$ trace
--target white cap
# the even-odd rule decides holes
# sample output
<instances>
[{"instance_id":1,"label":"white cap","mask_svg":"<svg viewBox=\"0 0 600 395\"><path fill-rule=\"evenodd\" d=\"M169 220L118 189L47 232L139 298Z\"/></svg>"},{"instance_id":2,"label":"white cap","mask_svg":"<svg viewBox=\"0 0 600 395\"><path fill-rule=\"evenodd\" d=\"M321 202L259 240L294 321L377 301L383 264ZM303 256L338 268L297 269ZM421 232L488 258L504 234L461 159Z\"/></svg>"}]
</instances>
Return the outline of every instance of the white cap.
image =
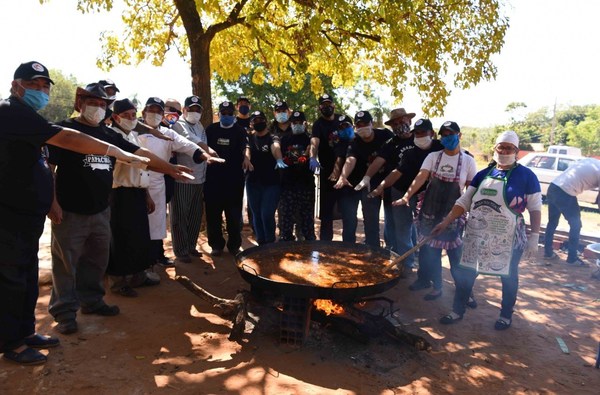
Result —
<instances>
[{"instance_id":1,"label":"white cap","mask_svg":"<svg viewBox=\"0 0 600 395\"><path fill-rule=\"evenodd\" d=\"M515 131L510 130L502 133L497 137L496 141L496 145L500 144L501 143L510 143L516 147L517 149L519 146L519 138Z\"/></svg>"}]
</instances>

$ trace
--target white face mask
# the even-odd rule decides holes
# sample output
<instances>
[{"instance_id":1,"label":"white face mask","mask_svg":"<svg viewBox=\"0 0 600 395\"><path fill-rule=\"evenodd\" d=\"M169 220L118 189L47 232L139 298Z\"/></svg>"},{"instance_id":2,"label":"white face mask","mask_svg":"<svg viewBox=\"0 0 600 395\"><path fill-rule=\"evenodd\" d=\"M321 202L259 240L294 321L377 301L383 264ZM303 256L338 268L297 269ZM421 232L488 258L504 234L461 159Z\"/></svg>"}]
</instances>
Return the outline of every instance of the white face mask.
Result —
<instances>
[{"instance_id":1,"label":"white face mask","mask_svg":"<svg viewBox=\"0 0 600 395\"><path fill-rule=\"evenodd\" d=\"M430 136L426 136L422 137L415 137L414 140L415 145L419 148L424 150L430 147L432 142L432 137Z\"/></svg>"},{"instance_id":2,"label":"white face mask","mask_svg":"<svg viewBox=\"0 0 600 395\"><path fill-rule=\"evenodd\" d=\"M493 157L493 158L499 165L504 166L509 166L515 163L516 159L516 155L514 154L499 154L498 152L494 152Z\"/></svg>"},{"instance_id":3,"label":"white face mask","mask_svg":"<svg viewBox=\"0 0 600 395\"><path fill-rule=\"evenodd\" d=\"M373 131L372 126L364 126L366 127L357 128L355 131L356 134L363 139L368 138L373 134Z\"/></svg>"},{"instance_id":4,"label":"white face mask","mask_svg":"<svg viewBox=\"0 0 600 395\"><path fill-rule=\"evenodd\" d=\"M131 120L123 118L120 118L120 119L117 123L120 127L126 131L130 131L134 129L136 126L138 121L135 119Z\"/></svg>"},{"instance_id":5,"label":"white face mask","mask_svg":"<svg viewBox=\"0 0 600 395\"><path fill-rule=\"evenodd\" d=\"M196 112L188 112L185 118L186 121L192 124L195 124L199 122L201 117L201 114Z\"/></svg>"},{"instance_id":6,"label":"white face mask","mask_svg":"<svg viewBox=\"0 0 600 395\"><path fill-rule=\"evenodd\" d=\"M164 117L160 114L156 113L146 113L144 117L144 121L150 126L154 128L156 128L161 122L163 118Z\"/></svg>"},{"instance_id":7,"label":"white face mask","mask_svg":"<svg viewBox=\"0 0 600 395\"><path fill-rule=\"evenodd\" d=\"M82 117L87 120L90 124L97 125L105 118L106 110L102 107L86 105L82 113Z\"/></svg>"}]
</instances>

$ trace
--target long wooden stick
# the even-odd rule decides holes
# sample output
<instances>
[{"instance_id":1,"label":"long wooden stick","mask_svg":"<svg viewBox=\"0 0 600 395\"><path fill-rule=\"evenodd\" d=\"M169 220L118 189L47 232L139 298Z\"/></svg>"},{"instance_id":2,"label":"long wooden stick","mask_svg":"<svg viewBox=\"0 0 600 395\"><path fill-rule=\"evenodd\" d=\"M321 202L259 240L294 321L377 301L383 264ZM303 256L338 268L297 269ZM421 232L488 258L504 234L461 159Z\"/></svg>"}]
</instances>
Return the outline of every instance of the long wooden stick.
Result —
<instances>
[{"instance_id":1,"label":"long wooden stick","mask_svg":"<svg viewBox=\"0 0 600 395\"><path fill-rule=\"evenodd\" d=\"M383 270L383 274L387 272L396 266L410 255L416 251L420 248L426 243L430 241L430 240L434 237L430 235L425 237L412 248L404 253L404 254L394 260L390 263L385 266Z\"/></svg>"}]
</instances>

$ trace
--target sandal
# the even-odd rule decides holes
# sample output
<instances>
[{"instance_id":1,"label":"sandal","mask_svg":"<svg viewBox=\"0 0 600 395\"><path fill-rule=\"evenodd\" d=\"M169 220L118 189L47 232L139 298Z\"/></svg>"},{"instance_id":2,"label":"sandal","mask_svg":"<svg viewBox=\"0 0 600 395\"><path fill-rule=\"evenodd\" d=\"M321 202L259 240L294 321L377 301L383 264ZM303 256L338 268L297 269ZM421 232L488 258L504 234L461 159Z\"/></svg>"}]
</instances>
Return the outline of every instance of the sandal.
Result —
<instances>
[{"instance_id":1,"label":"sandal","mask_svg":"<svg viewBox=\"0 0 600 395\"><path fill-rule=\"evenodd\" d=\"M440 318L439 322L442 324L447 325L452 324L460 320L462 320L463 316L453 312L450 313Z\"/></svg>"},{"instance_id":2,"label":"sandal","mask_svg":"<svg viewBox=\"0 0 600 395\"><path fill-rule=\"evenodd\" d=\"M508 329L511 325L512 321L511 319L507 319L503 317L499 317L499 319L495 322L494 329L497 330L504 330Z\"/></svg>"},{"instance_id":3,"label":"sandal","mask_svg":"<svg viewBox=\"0 0 600 395\"><path fill-rule=\"evenodd\" d=\"M477 302L474 298L473 296L470 296L467 302L466 301L466 306L470 308L475 309L478 307L478 303Z\"/></svg>"}]
</instances>

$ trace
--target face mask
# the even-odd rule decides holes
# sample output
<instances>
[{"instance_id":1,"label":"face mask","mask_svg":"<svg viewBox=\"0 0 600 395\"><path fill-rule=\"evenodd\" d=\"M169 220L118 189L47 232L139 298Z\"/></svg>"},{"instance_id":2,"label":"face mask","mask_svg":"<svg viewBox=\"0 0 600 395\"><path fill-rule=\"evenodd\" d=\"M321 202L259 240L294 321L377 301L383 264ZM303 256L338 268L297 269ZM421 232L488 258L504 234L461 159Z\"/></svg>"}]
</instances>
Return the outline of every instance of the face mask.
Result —
<instances>
[{"instance_id":1,"label":"face mask","mask_svg":"<svg viewBox=\"0 0 600 395\"><path fill-rule=\"evenodd\" d=\"M267 126L267 123L265 122L258 122L253 124L254 130L257 132L261 132L265 130Z\"/></svg>"},{"instance_id":2,"label":"face mask","mask_svg":"<svg viewBox=\"0 0 600 395\"><path fill-rule=\"evenodd\" d=\"M135 119L131 120L123 118L120 118L120 120L116 122L121 128L127 131L131 131L132 130L136 127L138 121Z\"/></svg>"},{"instance_id":3,"label":"face mask","mask_svg":"<svg viewBox=\"0 0 600 395\"><path fill-rule=\"evenodd\" d=\"M163 118L164 117L160 114L156 113L146 113L144 117L144 121L150 126L154 128L156 128L161 122Z\"/></svg>"},{"instance_id":4,"label":"face mask","mask_svg":"<svg viewBox=\"0 0 600 395\"><path fill-rule=\"evenodd\" d=\"M279 112L281 113L276 113L275 116L276 121L280 123L285 123L288 121L289 117L288 113L286 112Z\"/></svg>"},{"instance_id":5,"label":"face mask","mask_svg":"<svg viewBox=\"0 0 600 395\"><path fill-rule=\"evenodd\" d=\"M343 129L339 130L338 131L338 135L340 139L347 141L352 140L354 137L354 128L351 126L349 126Z\"/></svg>"},{"instance_id":6,"label":"face mask","mask_svg":"<svg viewBox=\"0 0 600 395\"><path fill-rule=\"evenodd\" d=\"M419 148L424 150L425 149L429 148L432 142L432 137L430 136L425 136L423 137L415 137L414 140L415 145Z\"/></svg>"},{"instance_id":7,"label":"face mask","mask_svg":"<svg viewBox=\"0 0 600 395\"><path fill-rule=\"evenodd\" d=\"M397 136L402 137L408 137L409 134L410 136L410 125L408 125L403 123L394 127L393 126L393 131Z\"/></svg>"},{"instance_id":8,"label":"face mask","mask_svg":"<svg viewBox=\"0 0 600 395\"><path fill-rule=\"evenodd\" d=\"M178 121L179 117L179 116L177 113L173 112L167 112L169 113L165 113L164 118L167 124L169 125L173 125Z\"/></svg>"},{"instance_id":9,"label":"face mask","mask_svg":"<svg viewBox=\"0 0 600 395\"><path fill-rule=\"evenodd\" d=\"M186 121L192 124L195 124L199 122L202 114L194 112L190 112L189 114L188 112L185 118Z\"/></svg>"},{"instance_id":10,"label":"face mask","mask_svg":"<svg viewBox=\"0 0 600 395\"><path fill-rule=\"evenodd\" d=\"M30 89L23 88L25 92L21 99L28 105L36 111L39 111L45 107L48 103L49 99L49 95L42 91Z\"/></svg>"},{"instance_id":11,"label":"face mask","mask_svg":"<svg viewBox=\"0 0 600 395\"><path fill-rule=\"evenodd\" d=\"M457 134L453 134L451 135L445 136L440 139L441 144L443 145L445 149L452 151L453 150L458 146L459 142L459 138Z\"/></svg>"},{"instance_id":12,"label":"face mask","mask_svg":"<svg viewBox=\"0 0 600 395\"><path fill-rule=\"evenodd\" d=\"M291 126L293 135L296 135L304 133L305 130L305 126L302 124L292 124Z\"/></svg>"},{"instance_id":13,"label":"face mask","mask_svg":"<svg viewBox=\"0 0 600 395\"><path fill-rule=\"evenodd\" d=\"M498 152L494 152L493 157L493 158L499 165L504 166L508 166L514 164L516 160L516 158L515 154L499 154Z\"/></svg>"},{"instance_id":14,"label":"face mask","mask_svg":"<svg viewBox=\"0 0 600 395\"><path fill-rule=\"evenodd\" d=\"M363 139L368 138L373 134L373 131L372 126L364 126L366 127L358 128L356 130L356 134Z\"/></svg>"},{"instance_id":15,"label":"face mask","mask_svg":"<svg viewBox=\"0 0 600 395\"><path fill-rule=\"evenodd\" d=\"M330 117L334 112L334 108L330 106L325 106L320 109L321 113L326 117Z\"/></svg>"},{"instance_id":16,"label":"face mask","mask_svg":"<svg viewBox=\"0 0 600 395\"><path fill-rule=\"evenodd\" d=\"M106 112L104 108L99 107L95 106L86 105L82 113L83 118L85 118L90 124L96 125L100 123L105 117Z\"/></svg>"},{"instance_id":17,"label":"face mask","mask_svg":"<svg viewBox=\"0 0 600 395\"><path fill-rule=\"evenodd\" d=\"M235 116L231 115L225 115L221 114L220 117L220 122L221 126L226 128L230 127L234 124L235 120Z\"/></svg>"},{"instance_id":18,"label":"face mask","mask_svg":"<svg viewBox=\"0 0 600 395\"><path fill-rule=\"evenodd\" d=\"M241 105L238 110L240 114L245 115L247 115L249 113L250 109L251 108L247 105Z\"/></svg>"}]
</instances>

